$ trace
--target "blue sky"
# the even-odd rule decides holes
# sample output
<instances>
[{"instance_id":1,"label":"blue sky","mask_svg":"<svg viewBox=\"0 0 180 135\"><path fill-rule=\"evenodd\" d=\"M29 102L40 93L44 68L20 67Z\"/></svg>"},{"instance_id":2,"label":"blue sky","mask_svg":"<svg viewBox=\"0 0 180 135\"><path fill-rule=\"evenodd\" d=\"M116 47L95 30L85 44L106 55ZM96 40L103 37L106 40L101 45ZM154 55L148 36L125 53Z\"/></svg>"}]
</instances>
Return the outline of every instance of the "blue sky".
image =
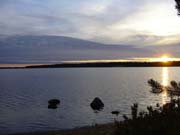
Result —
<instances>
[{"instance_id":1,"label":"blue sky","mask_svg":"<svg viewBox=\"0 0 180 135\"><path fill-rule=\"evenodd\" d=\"M175 8L175 4L174 0L106 0L0 0L0 34L11 35L52 35L67 36L90 40L105 43L139 45L145 46L148 45L166 45L175 44L179 43L180 35L180 17L177 16L177 12Z\"/></svg>"}]
</instances>

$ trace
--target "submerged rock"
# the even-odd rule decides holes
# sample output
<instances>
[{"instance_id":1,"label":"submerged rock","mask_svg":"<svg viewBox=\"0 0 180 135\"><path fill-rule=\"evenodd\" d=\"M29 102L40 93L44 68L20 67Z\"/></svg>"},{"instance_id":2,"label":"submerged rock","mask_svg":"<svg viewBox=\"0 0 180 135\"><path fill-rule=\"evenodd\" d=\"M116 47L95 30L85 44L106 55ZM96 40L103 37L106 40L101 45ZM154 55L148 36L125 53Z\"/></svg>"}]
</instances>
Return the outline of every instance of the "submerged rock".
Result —
<instances>
[{"instance_id":1,"label":"submerged rock","mask_svg":"<svg viewBox=\"0 0 180 135\"><path fill-rule=\"evenodd\" d=\"M57 105L55 105L49 104L48 107L50 109L56 109L57 107Z\"/></svg>"},{"instance_id":2,"label":"submerged rock","mask_svg":"<svg viewBox=\"0 0 180 135\"><path fill-rule=\"evenodd\" d=\"M52 99L48 101L49 105L48 106L49 109L56 109L58 104L60 104L60 100L56 99Z\"/></svg>"},{"instance_id":3,"label":"submerged rock","mask_svg":"<svg viewBox=\"0 0 180 135\"><path fill-rule=\"evenodd\" d=\"M96 97L91 103L90 105L93 110L102 110L104 106L104 104L101 100L100 98Z\"/></svg>"}]
</instances>

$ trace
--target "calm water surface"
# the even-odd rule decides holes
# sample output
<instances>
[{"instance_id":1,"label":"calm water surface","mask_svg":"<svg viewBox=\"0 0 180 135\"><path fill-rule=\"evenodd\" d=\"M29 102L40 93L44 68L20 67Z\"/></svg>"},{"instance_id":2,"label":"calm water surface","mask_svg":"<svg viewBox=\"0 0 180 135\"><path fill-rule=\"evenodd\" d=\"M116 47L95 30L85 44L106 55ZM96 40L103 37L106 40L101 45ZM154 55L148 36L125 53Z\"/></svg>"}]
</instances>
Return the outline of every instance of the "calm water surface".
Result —
<instances>
[{"instance_id":1,"label":"calm water surface","mask_svg":"<svg viewBox=\"0 0 180 135\"><path fill-rule=\"evenodd\" d=\"M165 103L168 99L167 94L153 95L155 94L150 93L150 88L147 84L147 79L153 78L167 86L170 80L175 80L180 81L180 73L179 68L175 67L168 68L164 67L159 68L155 67L156 68L80 68L40 69L8 69L0 70L0 134L28 132L52 130L66 129L101 123L112 122L114 119L110 112L114 110L119 110L121 114L117 119L122 119L121 115L130 113L130 107L133 103L138 102L142 110L148 105L155 105L157 102L161 104ZM96 114L91 109L89 105L94 98L95 97L100 97L103 101L105 105L103 111ZM55 110L51 110L47 108L48 99L57 98L61 100L59 108Z\"/></svg>"}]
</instances>

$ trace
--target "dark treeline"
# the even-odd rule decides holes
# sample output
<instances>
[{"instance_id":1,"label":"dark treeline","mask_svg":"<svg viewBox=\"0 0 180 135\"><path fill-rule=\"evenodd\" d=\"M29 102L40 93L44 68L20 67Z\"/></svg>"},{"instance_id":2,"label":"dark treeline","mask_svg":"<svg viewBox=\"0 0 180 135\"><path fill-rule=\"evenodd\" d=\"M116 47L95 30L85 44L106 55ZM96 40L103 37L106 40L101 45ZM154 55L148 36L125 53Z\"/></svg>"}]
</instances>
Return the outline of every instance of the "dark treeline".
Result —
<instances>
[{"instance_id":1,"label":"dark treeline","mask_svg":"<svg viewBox=\"0 0 180 135\"><path fill-rule=\"evenodd\" d=\"M27 68L68 68L85 67L159 67L168 66L166 67L175 66L180 66L180 61L173 61L171 62L104 62L88 63L64 63L60 64L44 65L28 66L24 67Z\"/></svg>"}]
</instances>

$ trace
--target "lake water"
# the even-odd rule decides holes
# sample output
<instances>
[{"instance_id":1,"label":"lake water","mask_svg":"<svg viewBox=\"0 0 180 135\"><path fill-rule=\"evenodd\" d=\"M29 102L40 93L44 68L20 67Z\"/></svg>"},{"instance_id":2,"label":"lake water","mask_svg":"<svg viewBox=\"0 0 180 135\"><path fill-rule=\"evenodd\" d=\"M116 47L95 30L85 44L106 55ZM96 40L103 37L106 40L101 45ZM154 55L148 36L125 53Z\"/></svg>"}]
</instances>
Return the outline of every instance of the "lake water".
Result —
<instances>
[{"instance_id":1,"label":"lake water","mask_svg":"<svg viewBox=\"0 0 180 135\"><path fill-rule=\"evenodd\" d=\"M57 130L66 129L90 125L97 123L103 123L112 122L116 116L112 116L111 111L116 110L120 111L119 119L121 120L123 114L130 115L130 106L134 103L139 103L140 109L144 109L148 105L154 105L157 103L164 104L168 99L167 94L153 95L155 94L150 93L150 88L147 83L147 79L153 78L166 85L172 80L180 81L180 71L178 67L170 67L172 68L162 67L149 68L144 68L74 68L40 69L6 69L0 70L0 134L28 132L52 130ZM105 105L104 109L99 113L95 113L90 107L90 102L96 97L100 97ZM55 110L51 110L47 108L48 104L48 99L57 98L61 100L60 106Z\"/></svg>"}]
</instances>

